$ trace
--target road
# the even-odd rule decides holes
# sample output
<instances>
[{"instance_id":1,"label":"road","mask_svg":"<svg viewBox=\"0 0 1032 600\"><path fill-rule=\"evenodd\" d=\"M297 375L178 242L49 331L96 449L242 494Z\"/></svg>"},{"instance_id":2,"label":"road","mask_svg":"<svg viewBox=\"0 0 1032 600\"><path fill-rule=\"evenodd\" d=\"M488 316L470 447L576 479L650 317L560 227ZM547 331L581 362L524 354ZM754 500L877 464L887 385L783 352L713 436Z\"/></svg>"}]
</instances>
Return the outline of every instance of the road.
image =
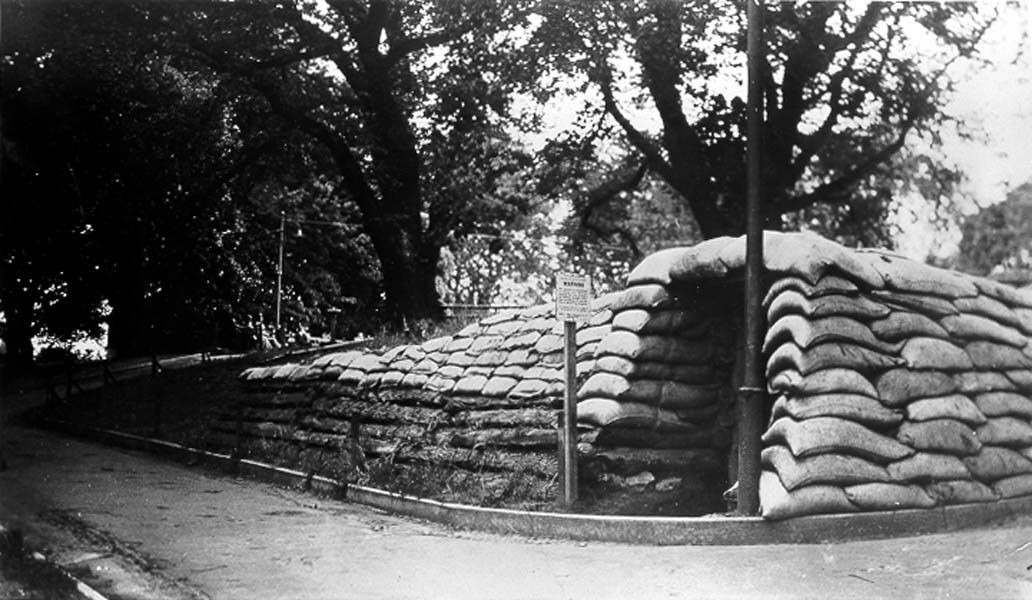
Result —
<instances>
[{"instance_id":1,"label":"road","mask_svg":"<svg viewBox=\"0 0 1032 600\"><path fill-rule=\"evenodd\" d=\"M138 599L240 599L267 598L344 599L469 598L474 599L593 598L1028 598L1032 595L1032 518L1006 527L895 540L822 545L723 547L655 547L526 539L464 532L387 515L369 508L317 497L26 428L8 426L3 444L11 468L0 474L0 522L27 531L30 541L47 546L54 560L73 567L91 584L118 597Z\"/></svg>"}]
</instances>

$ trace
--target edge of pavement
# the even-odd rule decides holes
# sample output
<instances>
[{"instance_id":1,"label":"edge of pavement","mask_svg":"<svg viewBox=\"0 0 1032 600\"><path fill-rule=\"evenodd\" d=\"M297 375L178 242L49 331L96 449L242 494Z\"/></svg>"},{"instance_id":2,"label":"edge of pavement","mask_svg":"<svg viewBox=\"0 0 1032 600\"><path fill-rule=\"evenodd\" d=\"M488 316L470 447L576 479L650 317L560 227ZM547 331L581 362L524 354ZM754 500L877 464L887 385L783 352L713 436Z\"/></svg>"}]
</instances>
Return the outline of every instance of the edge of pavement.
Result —
<instances>
[{"instance_id":1,"label":"edge of pavement","mask_svg":"<svg viewBox=\"0 0 1032 600\"><path fill-rule=\"evenodd\" d=\"M545 538L608 542L643 545L740 545L807 544L879 539L948 532L1004 524L1032 514L1032 496L1006 499L991 503L962 504L926 509L908 509L845 514L804 516L778 521L768 521L759 517L740 517L719 515L696 517L611 516L488 508L442 502L380 490L260 462L197 449L170 442L111 430L91 428L68 422L50 420L43 423L47 428L109 445L150 453L195 465L205 464L264 482L296 488L371 506L391 513L443 524L457 529Z\"/></svg>"}]
</instances>

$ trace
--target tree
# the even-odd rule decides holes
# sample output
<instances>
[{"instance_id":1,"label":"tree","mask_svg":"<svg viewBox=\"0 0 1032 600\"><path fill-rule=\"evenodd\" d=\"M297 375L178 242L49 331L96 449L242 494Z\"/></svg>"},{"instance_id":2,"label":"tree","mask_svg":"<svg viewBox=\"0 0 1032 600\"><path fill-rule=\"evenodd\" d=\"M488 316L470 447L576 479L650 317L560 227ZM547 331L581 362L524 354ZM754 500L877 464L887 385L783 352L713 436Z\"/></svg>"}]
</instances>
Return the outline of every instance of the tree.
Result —
<instances>
[{"instance_id":1,"label":"tree","mask_svg":"<svg viewBox=\"0 0 1032 600\"><path fill-rule=\"evenodd\" d=\"M235 3L196 7L187 23L186 41L195 59L240 81L276 118L321 144L330 156L349 199L358 207L363 225L378 258L388 315L398 322L441 315L435 283L441 248L471 223L490 218L499 206L477 202L490 182L485 172L477 173L475 188L463 189L457 185L464 177L450 177L438 166L446 156L445 169L463 170L462 164L477 168L504 153L505 145L499 121L507 102L507 80L496 57L507 55L509 44L502 28L519 21L520 4L482 0L419 3L376 0L365 2L338 0L319 6L312 3Z\"/></svg>"},{"instance_id":2,"label":"tree","mask_svg":"<svg viewBox=\"0 0 1032 600\"><path fill-rule=\"evenodd\" d=\"M845 228L849 237L883 225L885 213L899 187L913 185L896 172L921 158L904 152L908 142L922 135L934 142L945 118L940 107L953 85L947 68L957 60L976 57L980 39L992 22L995 8L965 4L866 3L862 5L824 2L767 5L765 34L767 49L762 80L766 108L763 115L764 211L768 227L797 227L815 224L833 232ZM704 237L741 233L744 229L745 166L744 155L745 108L739 83L744 73L744 10L741 3L646 0L627 2L545 2L541 3L542 22L535 32L533 50L554 72L576 78L598 101L588 111L600 109L636 151L638 162L676 191L691 210ZM913 184L937 202L945 201L956 178L936 164Z\"/></svg>"},{"instance_id":3,"label":"tree","mask_svg":"<svg viewBox=\"0 0 1032 600\"><path fill-rule=\"evenodd\" d=\"M1020 271L1028 272L1032 267L1032 180L1012 190L1003 202L986 207L965 219L962 225L962 235L958 255L958 267L967 272L982 275Z\"/></svg>"}]
</instances>

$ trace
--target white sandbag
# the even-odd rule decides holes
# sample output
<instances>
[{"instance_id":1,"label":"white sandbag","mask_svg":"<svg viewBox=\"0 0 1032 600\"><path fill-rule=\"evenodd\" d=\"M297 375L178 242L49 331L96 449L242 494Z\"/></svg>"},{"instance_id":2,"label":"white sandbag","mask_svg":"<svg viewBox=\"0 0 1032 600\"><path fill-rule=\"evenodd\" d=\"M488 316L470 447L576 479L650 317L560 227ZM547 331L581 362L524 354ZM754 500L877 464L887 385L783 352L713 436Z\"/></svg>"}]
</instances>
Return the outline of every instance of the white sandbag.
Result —
<instances>
[{"instance_id":1,"label":"white sandbag","mask_svg":"<svg viewBox=\"0 0 1032 600\"><path fill-rule=\"evenodd\" d=\"M966 351L947 341L935 338L919 337L909 339L904 343L901 354L907 366L913 369L934 369L950 371L972 370L974 364Z\"/></svg>"},{"instance_id":2,"label":"white sandbag","mask_svg":"<svg viewBox=\"0 0 1032 600\"><path fill-rule=\"evenodd\" d=\"M970 357L972 362L978 369L998 371L1016 369L1032 369L1032 358L1023 353L1020 349L1010 346L984 341L975 341L965 345L964 349Z\"/></svg>"},{"instance_id":3,"label":"white sandbag","mask_svg":"<svg viewBox=\"0 0 1032 600\"><path fill-rule=\"evenodd\" d=\"M949 375L936 371L918 371L900 368L887 371L876 378L875 383L878 396L883 403L891 407L903 406L912 400L923 397L931 397L947 395L952 393L957 389L954 381Z\"/></svg>"},{"instance_id":4,"label":"white sandbag","mask_svg":"<svg viewBox=\"0 0 1032 600\"><path fill-rule=\"evenodd\" d=\"M725 276L728 271L728 265L721 260L720 253L724 247L732 244L743 245L738 238L723 236L706 240L690 248L676 256L671 254L669 258L669 274L671 281L694 281L699 279L720 278Z\"/></svg>"},{"instance_id":5,"label":"white sandbag","mask_svg":"<svg viewBox=\"0 0 1032 600\"><path fill-rule=\"evenodd\" d=\"M765 266L769 271L797 276L814 285L822 278L828 275L844 276L870 289L877 289L884 286L884 281L880 273L871 266L869 262L861 259L856 252L832 241L808 232L797 233L773 232L765 232L763 239L764 243L763 257ZM724 264L731 264L727 254L728 248L723 248L721 255ZM744 236L742 239L740 260L744 266Z\"/></svg>"},{"instance_id":6,"label":"white sandbag","mask_svg":"<svg viewBox=\"0 0 1032 600\"><path fill-rule=\"evenodd\" d=\"M761 456L762 464L776 472L785 488L790 491L804 486L822 483L844 485L877 481L888 481L888 474L882 466L855 456L840 454L821 454L806 458L796 459L787 447L780 445L774 445L763 449Z\"/></svg>"},{"instance_id":7,"label":"white sandbag","mask_svg":"<svg viewBox=\"0 0 1032 600\"><path fill-rule=\"evenodd\" d=\"M1016 370L1009 370L1005 372L1005 375L1015 388L1021 390L1028 392L1032 392L1032 370L1024 369L1020 369Z\"/></svg>"},{"instance_id":8,"label":"white sandbag","mask_svg":"<svg viewBox=\"0 0 1032 600\"><path fill-rule=\"evenodd\" d=\"M813 372L804 376L794 369L783 370L769 380L769 387L772 392L789 393L800 396L840 392L865 395L874 398L878 398L878 392L874 385L863 375L855 370L842 368L831 368Z\"/></svg>"},{"instance_id":9,"label":"white sandbag","mask_svg":"<svg viewBox=\"0 0 1032 600\"><path fill-rule=\"evenodd\" d=\"M776 419L783 416L789 416L796 420L800 420L823 416L844 418L875 429L885 429L898 426L903 420L902 414L887 407L875 399L864 395L844 393L831 393L811 396L781 396L772 406L772 418Z\"/></svg>"},{"instance_id":10,"label":"white sandbag","mask_svg":"<svg viewBox=\"0 0 1032 600\"><path fill-rule=\"evenodd\" d=\"M870 292L874 300L883 302L893 307L915 312L936 318L952 314L958 314L959 310L948 300L930 295L917 294L883 290L875 290Z\"/></svg>"},{"instance_id":11,"label":"white sandbag","mask_svg":"<svg viewBox=\"0 0 1032 600\"><path fill-rule=\"evenodd\" d=\"M1032 472L1032 461L1016 451L998 446L984 446L978 454L963 458L964 462L973 476L980 481L988 483L1010 476L1023 474Z\"/></svg>"},{"instance_id":12,"label":"white sandbag","mask_svg":"<svg viewBox=\"0 0 1032 600\"><path fill-rule=\"evenodd\" d=\"M867 326L852 318L840 316L833 316L822 318L808 318L802 315L786 315L769 326L763 344L763 351L767 352L784 342L793 341L801 348L808 349L822 343L831 342L843 342L860 346L888 354L897 354L901 346L878 340Z\"/></svg>"},{"instance_id":13,"label":"white sandbag","mask_svg":"<svg viewBox=\"0 0 1032 600\"><path fill-rule=\"evenodd\" d=\"M814 485L802 487L790 492L785 488L776 474L770 471L763 471L760 476L759 487L760 507L762 517L769 520L778 520L813 514L857 512L857 508L849 501L841 487L829 485Z\"/></svg>"},{"instance_id":14,"label":"white sandbag","mask_svg":"<svg viewBox=\"0 0 1032 600\"><path fill-rule=\"evenodd\" d=\"M1002 498L1011 498L1032 495L1032 474L1022 474L1004 478L993 483L993 491Z\"/></svg>"},{"instance_id":15,"label":"white sandbag","mask_svg":"<svg viewBox=\"0 0 1032 600\"><path fill-rule=\"evenodd\" d=\"M914 508L930 508L937 503L920 486L873 482L845 487L844 489L847 499L862 510L896 510Z\"/></svg>"},{"instance_id":16,"label":"white sandbag","mask_svg":"<svg viewBox=\"0 0 1032 600\"><path fill-rule=\"evenodd\" d=\"M796 421L788 417L783 417L776 420L762 436L764 444L785 443L798 459L819 454L831 453L848 454L865 458L880 463L886 463L897 460L913 454L914 450L889 437L877 433L853 421L831 417L818 417L800 421Z\"/></svg>"},{"instance_id":17,"label":"white sandbag","mask_svg":"<svg viewBox=\"0 0 1032 600\"><path fill-rule=\"evenodd\" d=\"M941 339L949 339L949 335L941 325L925 315L910 311L894 310L886 317L872 321L869 325L875 336L882 340L889 342L897 342L916 337L929 337Z\"/></svg>"},{"instance_id":18,"label":"white sandbag","mask_svg":"<svg viewBox=\"0 0 1032 600\"><path fill-rule=\"evenodd\" d=\"M1014 447L1022 447L1032 445L1032 427L1027 419L1020 419L1008 416L990 418L986 424L976 429L976 435L983 444Z\"/></svg>"},{"instance_id":19,"label":"white sandbag","mask_svg":"<svg viewBox=\"0 0 1032 600\"><path fill-rule=\"evenodd\" d=\"M854 295L858 293L859 289L856 284L847 279L832 275L823 276L816 284L811 284L798 277L790 276L784 276L775 280L768 289L762 302L764 307L770 307L776 298L787 291L795 291L808 298L815 298L830 294L843 295Z\"/></svg>"},{"instance_id":20,"label":"white sandbag","mask_svg":"<svg viewBox=\"0 0 1032 600\"><path fill-rule=\"evenodd\" d=\"M992 319L996 322L1010 327L1017 330L1021 330L1021 322L1013 311L1003 303L986 295L980 295L975 297L954 299L953 304L963 313L974 314Z\"/></svg>"},{"instance_id":21,"label":"white sandbag","mask_svg":"<svg viewBox=\"0 0 1032 600\"><path fill-rule=\"evenodd\" d=\"M642 285L634 285L618 293L613 299L608 308L615 314L628 309L638 308L645 309L660 308L670 306L674 303L673 297L669 294L665 286L657 284L646 284Z\"/></svg>"},{"instance_id":22,"label":"white sandbag","mask_svg":"<svg viewBox=\"0 0 1032 600\"><path fill-rule=\"evenodd\" d=\"M457 381L453 389L453 393L460 395L479 395L487 384L488 377L481 375L470 375L462 378Z\"/></svg>"},{"instance_id":23,"label":"white sandbag","mask_svg":"<svg viewBox=\"0 0 1032 600\"><path fill-rule=\"evenodd\" d=\"M680 261L683 256L693 253L693 248L687 247L676 247L661 250L649 255L630 271L628 278L628 285L656 284L667 285L671 282L670 271L674 264Z\"/></svg>"},{"instance_id":24,"label":"white sandbag","mask_svg":"<svg viewBox=\"0 0 1032 600\"><path fill-rule=\"evenodd\" d=\"M849 296L838 294L831 294L810 299L797 290L787 289L772 300L767 311L767 318L769 323L774 323L777 319L790 314L797 314L812 318L820 318L834 316L842 316L867 321L884 318L889 315L890 311L885 305L873 301L863 296Z\"/></svg>"},{"instance_id":25,"label":"white sandbag","mask_svg":"<svg viewBox=\"0 0 1032 600\"><path fill-rule=\"evenodd\" d=\"M1014 392L986 392L975 396L974 401L979 410L988 417L998 417L1011 416L1026 419L1032 419L1032 400L1025 396Z\"/></svg>"},{"instance_id":26,"label":"white sandbag","mask_svg":"<svg viewBox=\"0 0 1032 600\"><path fill-rule=\"evenodd\" d=\"M892 481L924 481L963 479L970 479L970 473L961 459L955 455L949 454L926 452L917 452L911 456L891 463L886 466L887 473Z\"/></svg>"},{"instance_id":27,"label":"white sandbag","mask_svg":"<svg viewBox=\"0 0 1032 600\"><path fill-rule=\"evenodd\" d=\"M986 417L968 397L961 394L950 394L950 395L925 398L911 402L906 407L907 419L913 421L925 421L943 418L954 419L973 426L983 425L987 421Z\"/></svg>"},{"instance_id":28,"label":"white sandbag","mask_svg":"<svg viewBox=\"0 0 1032 600\"><path fill-rule=\"evenodd\" d=\"M1019 348L1023 347L1028 342L1028 338L1017 331L988 318L971 314L962 313L958 315L948 315L939 320L942 325L952 337L968 340L984 340L997 342Z\"/></svg>"},{"instance_id":29,"label":"white sandbag","mask_svg":"<svg viewBox=\"0 0 1032 600\"><path fill-rule=\"evenodd\" d=\"M998 497L993 489L979 482L966 479L958 479L956 480L933 482L925 486L926 492L941 505L987 502L997 501Z\"/></svg>"},{"instance_id":30,"label":"white sandbag","mask_svg":"<svg viewBox=\"0 0 1032 600\"><path fill-rule=\"evenodd\" d=\"M937 419L929 421L918 422L906 421L900 427L897 433L897 439L917 450L946 453L964 456L976 454L983 446L971 428L962 422L951 419Z\"/></svg>"},{"instance_id":31,"label":"white sandbag","mask_svg":"<svg viewBox=\"0 0 1032 600\"><path fill-rule=\"evenodd\" d=\"M1032 295L1026 290L1016 288L1013 286L983 277L972 277L972 280L981 292L1011 307L1032 307L1029 303L1032 299Z\"/></svg>"},{"instance_id":32,"label":"white sandbag","mask_svg":"<svg viewBox=\"0 0 1032 600\"><path fill-rule=\"evenodd\" d=\"M873 249L857 252L860 257L865 259L881 274L887 288L905 292L943 296L950 298L970 297L978 295L978 289L971 280L953 271L936 267L896 255Z\"/></svg>"},{"instance_id":33,"label":"white sandbag","mask_svg":"<svg viewBox=\"0 0 1032 600\"><path fill-rule=\"evenodd\" d=\"M1015 389L1013 384L1006 376L1001 373L992 371L970 371L952 374L953 379L957 385L957 391L967 394L996 391L1010 391Z\"/></svg>"},{"instance_id":34,"label":"white sandbag","mask_svg":"<svg viewBox=\"0 0 1032 600\"><path fill-rule=\"evenodd\" d=\"M820 344L806 350L802 349L793 342L786 342L779 346L768 358L766 373L768 377L787 369L794 369L805 375L829 368L846 368L864 373L886 369L903 364L898 358L855 345L836 342Z\"/></svg>"},{"instance_id":35,"label":"white sandbag","mask_svg":"<svg viewBox=\"0 0 1032 600\"><path fill-rule=\"evenodd\" d=\"M481 393L486 397L505 397L518 383L517 379L510 377L494 375L487 382L484 386Z\"/></svg>"}]
</instances>

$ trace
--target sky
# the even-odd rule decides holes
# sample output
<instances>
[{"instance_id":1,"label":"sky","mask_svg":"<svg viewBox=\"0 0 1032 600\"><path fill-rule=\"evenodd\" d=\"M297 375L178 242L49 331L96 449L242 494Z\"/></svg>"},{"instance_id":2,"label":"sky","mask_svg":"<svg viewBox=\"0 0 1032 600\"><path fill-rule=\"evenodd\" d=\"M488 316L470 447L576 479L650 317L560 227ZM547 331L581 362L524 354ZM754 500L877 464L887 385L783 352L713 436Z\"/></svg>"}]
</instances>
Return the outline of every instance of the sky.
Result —
<instances>
[{"instance_id":1,"label":"sky","mask_svg":"<svg viewBox=\"0 0 1032 600\"><path fill-rule=\"evenodd\" d=\"M1032 38L1032 0L1024 0L995 25L987 35L984 51L995 65L987 68L964 65L953 74L959 83L954 98L945 108L946 113L984 131L980 139L965 140L945 131L942 151L948 160L953 160L968 177L961 190L975 203L967 205L967 212L974 212L980 206L986 206L1003 201L1008 191L1032 179ZM911 208L916 213L900 223L904 233L897 240L899 253L921 260L932 254L944 257L956 253L960 237L959 230L935 230L928 225L929 217L919 208Z\"/></svg>"}]
</instances>

